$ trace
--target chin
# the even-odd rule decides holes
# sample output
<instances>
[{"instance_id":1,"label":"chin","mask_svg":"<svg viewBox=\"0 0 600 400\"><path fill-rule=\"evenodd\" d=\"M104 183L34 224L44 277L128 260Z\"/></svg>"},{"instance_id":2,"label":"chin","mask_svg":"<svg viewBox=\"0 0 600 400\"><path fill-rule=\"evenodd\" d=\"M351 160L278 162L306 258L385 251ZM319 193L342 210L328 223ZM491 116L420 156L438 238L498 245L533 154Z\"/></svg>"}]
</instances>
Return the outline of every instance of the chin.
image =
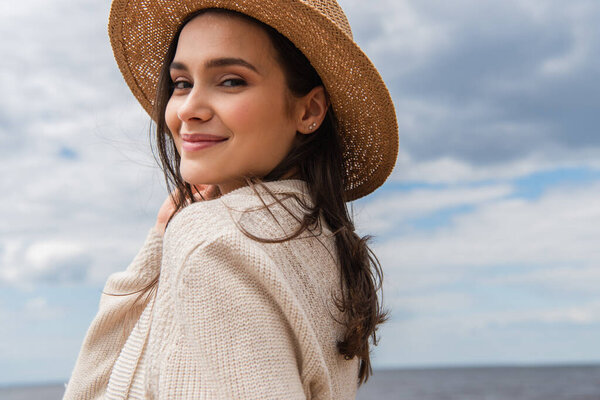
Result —
<instances>
[{"instance_id":1,"label":"chin","mask_svg":"<svg viewBox=\"0 0 600 400\"><path fill-rule=\"evenodd\" d=\"M190 168L186 168L182 165L180 168L180 172L181 176L185 182L191 185L210 184L208 177L204 174L200 173L196 170L197 171L190 171Z\"/></svg>"}]
</instances>

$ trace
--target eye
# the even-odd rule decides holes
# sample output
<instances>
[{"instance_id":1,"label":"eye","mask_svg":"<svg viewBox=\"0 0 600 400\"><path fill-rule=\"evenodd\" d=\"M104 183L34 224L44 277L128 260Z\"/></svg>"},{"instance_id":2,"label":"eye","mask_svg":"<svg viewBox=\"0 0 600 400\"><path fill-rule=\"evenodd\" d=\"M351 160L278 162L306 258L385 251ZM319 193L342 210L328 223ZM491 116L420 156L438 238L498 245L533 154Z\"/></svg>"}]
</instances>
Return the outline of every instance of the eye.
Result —
<instances>
[{"instance_id":1,"label":"eye","mask_svg":"<svg viewBox=\"0 0 600 400\"><path fill-rule=\"evenodd\" d=\"M231 78L229 79L223 80L220 85L222 86L229 87L233 87L244 86L246 85L246 81L242 79L238 78Z\"/></svg>"},{"instance_id":2,"label":"eye","mask_svg":"<svg viewBox=\"0 0 600 400\"><path fill-rule=\"evenodd\" d=\"M179 90L188 89L192 87L191 83L188 82L184 80L177 80L179 81L171 82L171 89L174 90Z\"/></svg>"}]
</instances>

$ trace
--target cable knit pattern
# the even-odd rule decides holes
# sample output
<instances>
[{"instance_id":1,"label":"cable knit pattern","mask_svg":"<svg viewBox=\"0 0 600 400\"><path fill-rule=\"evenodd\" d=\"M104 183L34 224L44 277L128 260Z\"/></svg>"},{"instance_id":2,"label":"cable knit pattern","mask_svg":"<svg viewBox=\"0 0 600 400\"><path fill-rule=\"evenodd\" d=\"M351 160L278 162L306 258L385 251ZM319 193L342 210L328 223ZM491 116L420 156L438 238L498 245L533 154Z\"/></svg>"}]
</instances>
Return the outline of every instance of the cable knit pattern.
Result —
<instances>
[{"instance_id":1,"label":"cable knit pattern","mask_svg":"<svg viewBox=\"0 0 600 400\"><path fill-rule=\"evenodd\" d=\"M127 310L127 296L116 298L115 303L101 302L100 310L89 331L67 390L65 399L95 399L100 398L117 399L355 399L357 386L358 360L346 360L337 351L335 343L343 337L344 327L337 322L343 318L333 303L332 295L339 292L339 273L332 234L324 225L320 231L304 233L297 238L281 243L265 243L251 239L248 234L267 239L282 238L295 231L302 211L293 194L308 202L305 185L302 181L288 180L265 184L283 204L278 204L268 192L258 186L259 197L251 187L244 187L215 200L193 203L174 217L165 233L157 295L148 304L142 314L135 315L137 322L126 342L117 340L111 333L122 330ZM147 270L142 275L149 279L156 272L156 261L161 255L152 231L140 254L153 253L146 260ZM114 286L116 282L115 274L108 281ZM132 266L121 277L126 280Z\"/></svg>"}]
</instances>

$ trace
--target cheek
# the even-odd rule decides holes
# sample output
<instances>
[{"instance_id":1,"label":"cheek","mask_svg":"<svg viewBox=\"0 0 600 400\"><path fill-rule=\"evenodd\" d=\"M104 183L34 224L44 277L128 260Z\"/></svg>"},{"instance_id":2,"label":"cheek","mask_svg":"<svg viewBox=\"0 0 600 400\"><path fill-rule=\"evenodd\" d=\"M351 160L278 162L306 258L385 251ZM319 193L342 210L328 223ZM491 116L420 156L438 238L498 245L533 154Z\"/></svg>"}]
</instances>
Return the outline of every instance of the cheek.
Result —
<instances>
[{"instance_id":1,"label":"cheek","mask_svg":"<svg viewBox=\"0 0 600 400\"><path fill-rule=\"evenodd\" d=\"M269 96L256 97L247 101L240 102L229 108L229 122L231 122L230 128L238 134L238 140L244 142L245 147L258 153L264 153L268 148L280 146L281 142L286 140L282 132L289 130L289 122L281 103L271 98L272 94ZM264 154L258 156L264 158Z\"/></svg>"},{"instance_id":2,"label":"cheek","mask_svg":"<svg viewBox=\"0 0 600 400\"><path fill-rule=\"evenodd\" d=\"M231 124L232 131L242 130L245 131L251 128L254 129L264 124L265 115L265 102L263 98L259 97L253 97L249 96L244 98L240 98L234 101L223 103L220 108L225 114L220 116L224 119L227 119L227 124Z\"/></svg>"},{"instance_id":3,"label":"cheek","mask_svg":"<svg viewBox=\"0 0 600 400\"><path fill-rule=\"evenodd\" d=\"M165 110L165 122L169 131L173 139L177 152L181 155L181 142L178 134L180 127L180 120L177 114L177 108L173 101L170 100ZM168 136L168 132L165 134Z\"/></svg>"},{"instance_id":4,"label":"cheek","mask_svg":"<svg viewBox=\"0 0 600 400\"><path fill-rule=\"evenodd\" d=\"M286 114L282 103L271 100L256 102L238 111L240 124L250 128L246 128L246 134L238 139L243 143L243 150L245 159L252 162L264 175L281 162L290 149L296 134L295 128Z\"/></svg>"},{"instance_id":5,"label":"cheek","mask_svg":"<svg viewBox=\"0 0 600 400\"><path fill-rule=\"evenodd\" d=\"M257 114L253 108L257 105L252 102L248 102L245 104L241 104L238 106L231 109L232 113L236 120L237 124L244 126L251 126L255 125L253 119L257 119Z\"/></svg>"},{"instance_id":6,"label":"cheek","mask_svg":"<svg viewBox=\"0 0 600 400\"><path fill-rule=\"evenodd\" d=\"M272 143L280 142L283 138L279 137L279 132L286 130L289 123L285 108L282 100L276 99L274 93L269 93L262 95L249 98L235 104L231 104L228 109L230 128L239 135L238 139L242 140L255 151L257 146L259 154Z\"/></svg>"},{"instance_id":7,"label":"cheek","mask_svg":"<svg viewBox=\"0 0 600 400\"><path fill-rule=\"evenodd\" d=\"M172 133L177 133L179 125L179 119L177 115L177 108L175 102L170 99L165 110L165 121L167 126Z\"/></svg>"}]
</instances>

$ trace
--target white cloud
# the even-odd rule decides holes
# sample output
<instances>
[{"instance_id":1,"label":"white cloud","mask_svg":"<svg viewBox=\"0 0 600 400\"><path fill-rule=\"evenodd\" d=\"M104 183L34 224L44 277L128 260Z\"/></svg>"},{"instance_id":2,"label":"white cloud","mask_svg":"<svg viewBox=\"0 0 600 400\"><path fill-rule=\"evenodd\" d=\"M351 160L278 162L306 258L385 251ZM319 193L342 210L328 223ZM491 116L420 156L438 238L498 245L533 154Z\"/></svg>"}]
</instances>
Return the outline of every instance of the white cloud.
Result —
<instances>
[{"instance_id":1,"label":"white cloud","mask_svg":"<svg viewBox=\"0 0 600 400\"><path fill-rule=\"evenodd\" d=\"M42 280L53 282L70 281L82 281L85 277L91 261L87 249L80 243L54 239L41 240L27 245L23 239L10 239L3 242L4 251L0 252L0 262L3 267L0 271L0 282L8 283L17 286L26 286L31 283Z\"/></svg>"},{"instance_id":2,"label":"white cloud","mask_svg":"<svg viewBox=\"0 0 600 400\"><path fill-rule=\"evenodd\" d=\"M383 75L401 74L414 70L427 61L429 57L441 48L447 47L452 38L448 33L445 24L442 20L435 20L419 10L415 2L403 0L383 0L376 2L367 2L356 0L347 0L339 2L347 13L355 34L355 38L362 46L367 53L382 70ZM390 62L391 57L401 62Z\"/></svg>"},{"instance_id":3,"label":"white cloud","mask_svg":"<svg viewBox=\"0 0 600 400\"><path fill-rule=\"evenodd\" d=\"M508 185L494 185L472 188L452 188L444 190L432 189L417 189L409 191L387 193L366 204L366 206L356 209L357 219L356 225L365 232L377 232L379 236L386 234L391 230L407 224L411 221L445 209L462 206L480 206L486 202L496 200L511 194L512 188Z\"/></svg>"},{"instance_id":4,"label":"white cloud","mask_svg":"<svg viewBox=\"0 0 600 400\"><path fill-rule=\"evenodd\" d=\"M37 272L43 273L46 270L55 268L57 264L59 265L68 262L73 259L78 258L85 253L85 249L78 243L56 240L49 240L35 243L28 248L25 253L25 260L29 262Z\"/></svg>"},{"instance_id":5,"label":"white cloud","mask_svg":"<svg viewBox=\"0 0 600 400\"><path fill-rule=\"evenodd\" d=\"M528 287L534 286L544 288L555 293L585 294L592 295L597 293L600 282L600 268L598 268L597 261L591 260L585 264L591 264L591 266L577 267L563 267L555 268L551 267L543 268L539 268L533 271L528 271L504 276L484 278L481 282L495 284Z\"/></svg>"},{"instance_id":6,"label":"white cloud","mask_svg":"<svg viewBox=\"0 0 600 400\"><path fill-rule=\"evenodd\" d=\"M456 276L463 276L473 269L493 269L499 273L506 266L520 266L524 273L529 267L564 268L576 269L596 267L600 261L600 255L597 251L597 244L600 237L600 207L597 200L600 195L600 183L588 186L555 188L536 200L510 199L500 199L483 204L470 213L456 215L449 224L429 233L413 232L409 235L390 237L383 243L376 246L376 250L386 270L396 279L406 280L414 274L439 272ZM563 285L569 285L569 274L564 274ZM577 274L570 278L577 281Z\"/></svg>"},{"instance_id":7,"label":"white cloud","mask_svg":"<svg viewBox=\"0 0 600 400\"><path fill-rule=\"evenodd\" d=\"M576 306L553 308L535 308L525 307L521 310L502 310L494 312L475 312L463 313L451 312L444 315L439 314L421 313L413 316L419 323L446 329L452 326L454 331L469 332L523 324L561 325L559 324L590 325L600 323L600 301L594 301Z\"/></svg>"},{"instance_id":8,"label":"white cloud","mask_svg":"<svg viewBox=\"0 0 600 400\"><path fill-rule=\"evenodd\" d=\"M573 168L586 168L590 170L600 170L600 162L595 149L582 149L578 151L573 151L557 148L554 152L547 155L533 155L516 159L510 162L504 162L496 164L476 165L450 156L440 157L432 160L422 161L415 160L406 153L401 151L394 170L390 178L392 181L407 183L412 182L432 184L445 184L456 185L492 181L509 182L514 179L529 176L538 173ZM552 154L552 161L548 158Z\"/></svg>"},{"instance_id":9,"label":"white cloud","mask_svg":"<svg viewBox=\"0 0 600 400\"><path fill-rule=\"evenodd\" d=\"M569 49L564 53L554 57L544 60L541 65L540 70L541 74L546 76L563 75L575 72L579 67L584 66L591 49L592 50L589 42L586 38L593 32L590 32L581 26L574 26L572 32L572 39L573 43Z\"/></svg>"},{"instance_id":10,"label":"white cloud","mask_svg":"<svg viewBox=\"0 0 600 400\"><path fill-rule=\"evenodd\" d=\"M598 361L600 354L596 349L598 318L598 302L583 304L577 307L548 308L531 311L502 311L460 314L440 315L425 317L418 315L409 320L393 320L383 325L379 331L380 345L374 349L374 362L378 367L459 365L530 364L587 362L594 363Z\"/></svg>"},{"instance_id":11,"label":"white cloud","mask_svg":"<svg viewBox=\"0 0 600 400\"><path fill-rule=\"evenodd\" d=\"M438 316L450 313L454 313L458 310L463 310L468 308L473 304L474 300L472 296L466 293L454 292L437 292L418 295L408 295L398 294L386 303L391 308L393 317L397 317L401 320L404 319L402 314L407 313L411 319L419 318L419 316L431 316L432 314ZM389 284L385 289L390 289Z\"/></svg>"},{"instance_id":12,"label":"white cloud","mask_svg":"<svg viewBox=\"0 0 600 400\"><path fill-rule=\"evenodd\" d=\"M540 24L568 27L570 43L564 52L540 61L539 72L542 76L550 77L575 73L590 62L598 45L598 30L597 18L600 8L596 1L584 0L565 3L561 1L545 1L528 0L516 2L516 6L527 13L535 23Z\"/></svg>"}]
</instances>

